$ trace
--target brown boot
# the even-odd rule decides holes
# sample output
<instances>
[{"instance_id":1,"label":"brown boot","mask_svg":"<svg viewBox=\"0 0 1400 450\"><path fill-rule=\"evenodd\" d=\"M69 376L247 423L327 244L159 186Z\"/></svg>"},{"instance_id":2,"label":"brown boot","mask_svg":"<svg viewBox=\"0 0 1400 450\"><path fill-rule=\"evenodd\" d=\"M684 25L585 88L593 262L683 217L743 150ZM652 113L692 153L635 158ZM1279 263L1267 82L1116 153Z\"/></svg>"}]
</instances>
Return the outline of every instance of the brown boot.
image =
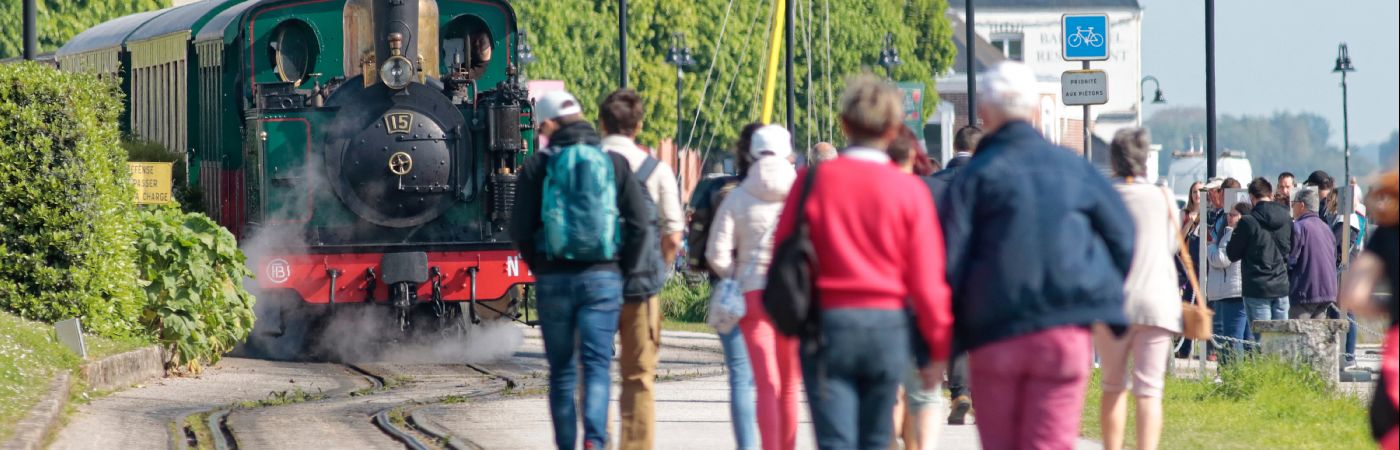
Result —
<instances>
[{"instance_id":1,"label":"brown boot","mask_svg":"<svg viewBox=\"0 0 1400 450\"><path fill-rule=\"evenodd\" d=\"M967 422L967 417L972 408L972 404L969 398L965 396L959 396L953 399L949 415L947 421L948 425L965 425Z\"/></svg>"}]
</instances>

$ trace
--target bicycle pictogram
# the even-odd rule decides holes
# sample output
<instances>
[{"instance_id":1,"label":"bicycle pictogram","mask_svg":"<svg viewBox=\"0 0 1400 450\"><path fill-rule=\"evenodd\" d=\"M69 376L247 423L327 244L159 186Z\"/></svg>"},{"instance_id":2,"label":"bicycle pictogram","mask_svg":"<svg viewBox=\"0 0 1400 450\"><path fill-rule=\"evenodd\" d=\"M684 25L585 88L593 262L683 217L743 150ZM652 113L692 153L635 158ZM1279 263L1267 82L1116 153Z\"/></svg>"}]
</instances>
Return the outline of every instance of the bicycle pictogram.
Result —
<instances>
[{"instance_id":1,"label":"bicycle pictogram","mask_svg":"<svg viewBox=\"0 0 1400 450\"><path fill-rule=\"evenodd\" d=\"M1094 33L1094 27L1089 27L1077 26L1075 34L1069 35L1066 44L1070 47L1078 48L1082 45L1087 45L1090 47L1100 47L1103 43L1103 35L1098 33Z\"/></svg>"}]
</instances>

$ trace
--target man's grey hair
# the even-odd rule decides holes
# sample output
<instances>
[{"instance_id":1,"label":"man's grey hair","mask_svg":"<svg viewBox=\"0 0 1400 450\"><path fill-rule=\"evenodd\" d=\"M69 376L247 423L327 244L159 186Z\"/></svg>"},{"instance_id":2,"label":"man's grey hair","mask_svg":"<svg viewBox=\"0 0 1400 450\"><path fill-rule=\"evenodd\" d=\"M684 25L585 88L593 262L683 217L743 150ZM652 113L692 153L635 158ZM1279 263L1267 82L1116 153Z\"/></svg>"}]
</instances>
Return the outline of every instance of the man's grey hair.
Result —
<instances>
[{"instance_id":1,"label":"man's grey hair","mask_svg":"<svg viewBox=\"0 0 1400 450\"><path fill-rule=\"evenodd\" d=\"M1113 137L1110 147L1110 163L1115 175L1121 177L1144 176L1146 172L1146 162L1150 152L1151 141L1149 131L1144 128L1131 127L1120 130Z\"/></svg>"},{"instance_id":2,"label":"man's grey hair","mask_svg":"<svg viewBox=\"0 0 1400 450\"><path fill-rule=\"evenodd\" d=\"M1317 187L1304 187L1295 192L1294 202L1302 203L1306 211L1317 213L1320 209L1320 197Z\"/></svg>"},{"instance_id":3,"label":"man's grey hair","mask_svg":"<svg viewBox=\"0 0 1400 450\"><path fill-rule=\"evenodd\" d=\"M1024 64L1009 61L1000 63L978 76L978 90L983 93L978 99L987 106L998 110L1012 118L1029 119L1035 116L1040 106L1038 83L1034 72Z\"/></svg>"},{"instance_id":4,"label":"man's grey hair","mask_svg":"<svg viewBox=\"0 0 1400 450\"><path fill-rule=\"evenodd\" d=\"M832 144L823 141L816 144L813 149L814 153L813 157L816 161L821 162L832 160L837 158L839 154L837 149Z\"/></svg>"}]
</instances>

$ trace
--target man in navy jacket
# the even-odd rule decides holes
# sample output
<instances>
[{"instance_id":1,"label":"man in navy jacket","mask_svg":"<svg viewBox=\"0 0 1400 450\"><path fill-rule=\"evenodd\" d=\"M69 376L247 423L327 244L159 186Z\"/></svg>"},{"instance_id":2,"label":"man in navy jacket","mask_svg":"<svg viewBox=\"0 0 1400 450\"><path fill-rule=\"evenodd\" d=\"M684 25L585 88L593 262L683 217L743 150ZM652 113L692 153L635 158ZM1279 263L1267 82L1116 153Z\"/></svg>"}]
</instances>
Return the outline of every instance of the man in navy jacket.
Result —
<instances>
[{"instance_id":1,"label":"man in navy jacket","mask_svg":"<svg viewBox=\"0 0 1400 450\"><path fill-rule=\"evenodd\" d=\"M1039 84L1033 72L1023 64L1007 62L978 77L986 99L978 105L987 132L968 164L962 167L949 187L941 213L945 234L949 286L953 292L955 350L969 350L973 397L977 399L977 423L984 448L1071 448L1077 438L1084 391L1092 360L1089 326L1100 323L1121 330L1127 326L1123 305L1123 284L1133 256L1134 228L1120 197L1103 175L1082 157L1047 141L1030 122L1039 107Z\"/></svg>"}]
</instances>

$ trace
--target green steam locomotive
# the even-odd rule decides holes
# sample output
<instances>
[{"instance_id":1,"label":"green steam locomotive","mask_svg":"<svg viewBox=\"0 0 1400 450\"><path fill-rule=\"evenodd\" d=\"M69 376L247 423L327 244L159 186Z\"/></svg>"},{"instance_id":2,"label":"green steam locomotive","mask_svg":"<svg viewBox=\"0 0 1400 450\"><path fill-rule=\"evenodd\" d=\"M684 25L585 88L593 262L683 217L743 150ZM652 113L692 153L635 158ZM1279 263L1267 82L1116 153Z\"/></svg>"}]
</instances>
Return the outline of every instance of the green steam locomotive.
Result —
<instances>
[{"instance_id":1,"label":"green steam locomotive","mask_svg":"<svg viewBox=\"0 0 1400 450\"><path fill-rule=\"evenodd\" d=\"M205 0L175 7L123 17L93 27L70 40L55 55L61 69L94 73L119 83L127 98L123 130L184 154L188 169L184 183L198 187L207 213L239 237L250 257L260 301L278 303L277 313L258 317L283 333L278 317L310 312L313 318L340 304L365 304L384 309L401 329L430 328L486 318L513 317L522 291L533 279L504 233L513 201L516 170L534 146L530 99L517 74L530 57L511 5L503 0Z\"/></svg>"}]
</instances>

